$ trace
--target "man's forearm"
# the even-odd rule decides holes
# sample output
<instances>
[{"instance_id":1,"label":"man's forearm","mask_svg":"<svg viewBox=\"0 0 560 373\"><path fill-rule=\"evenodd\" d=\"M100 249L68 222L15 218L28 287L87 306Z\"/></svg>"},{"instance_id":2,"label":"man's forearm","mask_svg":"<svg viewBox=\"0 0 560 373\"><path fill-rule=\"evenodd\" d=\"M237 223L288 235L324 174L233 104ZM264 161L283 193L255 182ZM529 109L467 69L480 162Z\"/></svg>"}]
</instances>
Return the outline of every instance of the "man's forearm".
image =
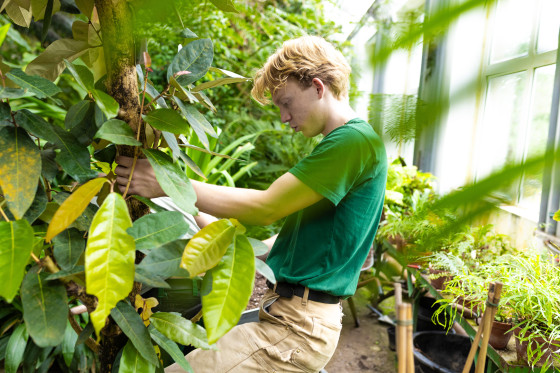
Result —
<instances>
[{"instance_id":1,"label":"man's forearm","mask_svg":"<svg viewBox=\"0 0 560 373\"><path fill-rule=\"evenodd\" d=\"M272 209L265 204L265 191L261 191L253 189L235 188L230 187L213 185L191 180L191 182L197 195L197 201L196 206L203 212L217 217L230 218L237 218L242 224L259 225L267 225L271 223L275 220Z\"/></svg>"}]
</instances>

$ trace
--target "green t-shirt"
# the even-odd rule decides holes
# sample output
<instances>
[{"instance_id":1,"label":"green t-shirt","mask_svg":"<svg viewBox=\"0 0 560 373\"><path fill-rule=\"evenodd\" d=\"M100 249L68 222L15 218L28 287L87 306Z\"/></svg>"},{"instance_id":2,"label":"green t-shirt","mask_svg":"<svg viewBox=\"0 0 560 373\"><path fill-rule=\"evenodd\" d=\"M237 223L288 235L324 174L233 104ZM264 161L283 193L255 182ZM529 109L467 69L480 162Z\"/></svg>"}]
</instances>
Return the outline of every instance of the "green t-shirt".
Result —
<instances>
[{"instance_id":1,"label":"green t-shirt","mask_svg":"<svg viewBox=\"0 0 560 373\"><path fill-rule=\"evenodd\" d=\"M277 281L303 285L315 290L323 291L336 296L347 297L353 295L356 289L360 270L368 254L376 232L383 208L387 171L387 160L384 145L379 137L368 123L360 119L354 119L330 132L312 152L289 171L300 180L325 198L315 204L288 216L274 245L267 259L267 263L274 271Z\"/></svg>"}]
</instances>

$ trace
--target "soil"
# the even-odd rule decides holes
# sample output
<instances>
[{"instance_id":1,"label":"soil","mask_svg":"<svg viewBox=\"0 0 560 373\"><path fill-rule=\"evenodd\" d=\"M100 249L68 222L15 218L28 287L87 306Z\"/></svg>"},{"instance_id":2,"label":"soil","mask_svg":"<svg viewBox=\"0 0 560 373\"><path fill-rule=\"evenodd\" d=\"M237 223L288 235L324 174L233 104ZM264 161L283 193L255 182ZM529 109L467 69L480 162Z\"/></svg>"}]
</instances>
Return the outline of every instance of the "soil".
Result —
<instances>
[{"instance_id":1,"label":"soil","mask_svg":"<svg viewBox=\"0 0 560 373\"><path fill-rule=\"evenodd\" d=\"M396 373L396 354L389 349L386 326L378 322L377 318L367 306L369 294L366 289L359 289L353 298L360 323L360 327L356 327L347 301L343 301L343 326L337 349L332 358L325 368L328 373L354 373L361 372L384 373ZM255 280L254 290L247 309L257 308L260 299L267 289L265 278L257 272Z\"/></svg>"}]
</instances>

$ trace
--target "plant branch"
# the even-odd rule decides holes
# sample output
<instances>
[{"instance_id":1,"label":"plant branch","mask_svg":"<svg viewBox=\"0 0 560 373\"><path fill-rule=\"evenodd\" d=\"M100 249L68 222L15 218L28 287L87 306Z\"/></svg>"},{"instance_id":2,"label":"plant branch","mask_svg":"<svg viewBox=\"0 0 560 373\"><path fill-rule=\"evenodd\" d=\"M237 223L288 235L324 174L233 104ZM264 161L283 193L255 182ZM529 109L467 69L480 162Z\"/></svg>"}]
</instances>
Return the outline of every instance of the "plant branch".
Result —
<instances>
[{"instance_id":1,"label":"plant branch","mask_svg":"<svg viewBox=\"0 0 560 373\"><path fill-rule=\"evenodd\" d=\"M136 163L138 158L138 154L135 150L135 154L134 156L130 174L129 176L125 190L123 194L123 198L126 198L131 182L135 168Z\"/></svg>"},{"instance_id":2,"label":"plant branch","mask_svg":"<svg viewBox=\"0 0 560 373\"><path fill-rule=\"evenodd\" d=\"M198 322L201 319L202 315L202 308L192 319L191 317L191 322L194 323Z\"/></svg>"},{"instance_id":3,"label":"plant branch","mask_svg":"<svg viewBox=\"0 0 560 373\"><path fill-rule=\"evenodd\" d=\"M157 96L150 101L147 106L149 106L154 102L158 100L158 99L162 97L168 92L170 88L170 84L167 84L167 85L163 91Z\"/></svg>"},{"instance_id":4,"label":"plant branch","mask_svg":"<svg viewBox=\"0 0 560 373\"><path fill-rule=\"evenodd\" d=\"M68 318L69 321L72 327L79 336L83 331L83 330L78 324L71 313L69 313ZM95 353L99 353L99 344L97 344L91 337L87 337L89 338L85 340L85 344Z\"/></svg>"},{"instance_id":5,"label":"plant branch","mask_svg":"<svg viewBox=\"0 0 560 373\"><path fill-rule=\"evenodd\" d=\"M6 221L10 221L10 220L6 215L1 206L0 204L0 213L2 216Z\"/></svg>"}]
</instances>

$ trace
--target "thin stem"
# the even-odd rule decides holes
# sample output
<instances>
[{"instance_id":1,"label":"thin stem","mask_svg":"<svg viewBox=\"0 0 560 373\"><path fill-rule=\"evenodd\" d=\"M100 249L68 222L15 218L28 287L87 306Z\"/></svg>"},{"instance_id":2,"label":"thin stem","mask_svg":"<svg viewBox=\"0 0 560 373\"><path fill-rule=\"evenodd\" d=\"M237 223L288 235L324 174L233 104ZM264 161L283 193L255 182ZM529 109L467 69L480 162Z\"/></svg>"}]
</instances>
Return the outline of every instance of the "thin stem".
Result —
<instances>
[{"instance_id":1,"label":"thin stem","mask_svg":"<svg viewBox=\"0 0 560 373\"><path fill-rule=\"evenodd\" d=\"M1 206L0 204L0 213L2 216L6 221L10 221L8 217L6 215Z\"/></svg>"},{"instance_id":2,"label":"thin stem","mask_svg":"<svg viewBox=\"0 0 560 373\"><path fill-rule=\"evenodd\" d=\"M142 98L140 108L140 114L138 120L137 141L141 140L140 139L140 137L142 122L142 116L144 107L144 103L146 90L147 85L148 75L149 72L146 69L146 73L144 79L144 85L142 93Z\"/></svg>"},{"instance_id":3,"label":"thin stem","mask_svg":"<svg viewBox=\"0 0 560 373\"><path fill-rule=\"evenodd\" d=\"M103 42L103 41L101 36L99 32L95 27L91 21L92 20L88 20L88 22L96 33L98 37L101 42L102 44Z\"/></svg>"},{"instance_id":4,"label":"thin stem","mask_svg":"<svg viewBox=\"0 0 560 373\"><path fill-rule=\"evenodd\" d=\"M168 84L164 90L157 96L149 102L147 106L149 106L154 102L156 101L168 92L170 87L170 84Z\"/></svg>"},{"instance_id":5,"label":"thin stem","mask_svg":"<svg viewBox=\"0 0 560 373\"><path fill-rule=\"evenodd\" d=\"M202 308L192 319L191 317L191 322L194 323L198 322L202 316Z\"/></svg>"},{"instance_id":6,"label":"thin stem","mask_svg":"<svg viewBox=\"0 0 560 373\"><path fill-rule=\"evenodd\" d=\"M132 165L130 174L128 180L125 190L123 194L123 198L126 198L131 182L135 168L136 163L138 158L138 154L135 150L135 155L133 159L133 163Z\"/></svg>"},{"instance_id":7,"label":"thin stem","mask_svg":"<svg viewBox=\"0 0 560 373\"><path fill-rule=\"evenodd\" d=\"M39 258L32 252L31 255L32 259L38 264L42 263L41 262Z\"/></svg>"},{"instance_id":8,"label":"thin stem","mask_svg":"<svg viewBox=\"0 0 560 373\"><path fill-rule=\"evenodd\" d=\"M68 314L68 319L70 323L70 324L77 334L80 335L83 331L83 330L76 321L71 313ZM85 343L93 352L98 353L99 349L99 344L98 344L90 337L86 339Z\"/></svg>"}]
</instances>

